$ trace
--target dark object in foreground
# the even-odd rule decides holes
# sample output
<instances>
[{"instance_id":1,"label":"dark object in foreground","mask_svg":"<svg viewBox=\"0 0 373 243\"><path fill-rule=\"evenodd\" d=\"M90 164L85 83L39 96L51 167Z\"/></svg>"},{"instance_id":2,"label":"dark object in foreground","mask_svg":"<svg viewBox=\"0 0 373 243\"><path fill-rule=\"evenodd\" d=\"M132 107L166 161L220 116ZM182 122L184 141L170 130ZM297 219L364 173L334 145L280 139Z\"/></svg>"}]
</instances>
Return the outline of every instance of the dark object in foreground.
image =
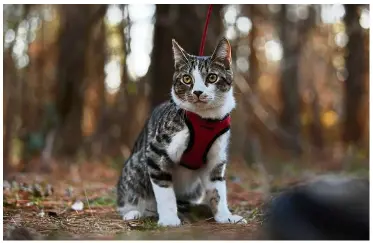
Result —
<instances>
[{"instance_id":1,"label":"dark object in foreground","mask_svg":"<svg viewBox=\"0 0 373 243\"><path fill-rule=\"evenodd\" d=\"M369 240L369 180L332 177L327 177L317 180L305 185L297 186L283 193L276 197L270 202L266 212L265 223L265 233L272 240Z\"/></svg>"},{"instance_id":2,"label":"dark object in foreground","mask_svg":"<svg viewBox=\"0 0 373 243\"><path fill-rule=\"evenodd\" d=\"M37 240L37 238L28 228L22 227L19 227L11 229L7 231L6 231L3 237L3 240Z\"/></svg>"}]
</instances>

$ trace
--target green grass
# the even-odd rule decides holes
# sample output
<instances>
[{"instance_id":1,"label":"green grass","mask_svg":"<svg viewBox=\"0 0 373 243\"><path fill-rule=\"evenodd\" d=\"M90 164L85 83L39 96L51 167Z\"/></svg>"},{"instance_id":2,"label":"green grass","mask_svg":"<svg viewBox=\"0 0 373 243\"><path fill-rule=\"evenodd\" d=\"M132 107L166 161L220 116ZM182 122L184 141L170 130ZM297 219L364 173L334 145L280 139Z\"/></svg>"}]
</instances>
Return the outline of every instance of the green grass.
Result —
<instances>
[{"instance_id":1,"label":"green grass","mask_svg":"<svg viewBox=\"0 0 373 243\"><path fill-rule=\"evenodd\" d=\"M103 197L96 198L90 201L90 206L114 206L116 205L116 201L114 196L109 197L107 196Z\"/></svg>"}]
</instances>

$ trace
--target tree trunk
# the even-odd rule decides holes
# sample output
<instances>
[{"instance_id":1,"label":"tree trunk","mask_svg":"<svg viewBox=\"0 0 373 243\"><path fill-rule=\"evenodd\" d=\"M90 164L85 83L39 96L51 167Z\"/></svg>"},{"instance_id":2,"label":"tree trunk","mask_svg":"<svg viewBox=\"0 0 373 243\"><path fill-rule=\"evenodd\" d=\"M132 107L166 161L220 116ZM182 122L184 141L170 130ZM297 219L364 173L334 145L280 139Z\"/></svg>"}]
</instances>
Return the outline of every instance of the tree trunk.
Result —
<instances>
[{"instance_id":1,"label":"tree trunk","mask_svg":"<svg viewBox=\"0 0 373 243\"><path fill-rule=\"evenodd\" d=\"M252 5L245 5L243 10L245 15L249 17L252 22L252 28L249 33L249 42L250 54L248 58L249 60L249 71L248 84L253 92L256 92L257 85L259 77L260 68L256 50L254 43L258 35L258 30L259 23L261 16L259 12L258 5L250 4ZM256 162L256 157L260 151L256 151L256 147L255 145L258 140L258 136L257 132L255 128L256 126L255 122L257 122L253 114L249 114L245 119L246 127L246 131L240 131L246 133L244 144L244 149L243 153L245 160L248 164L252 164ZM250 103L246 101L247 102L243 102L244 105L252 108Z\"/></svg>"},{"instance_id":2,"label":"tree trunk","mask_svg":"<svg viewBox=\"0 0 373 243\"><path fill-rule=\"evenodd\" d=\"M261 5L252 4L251 5L247 5L245 8L247 14L252 22L252 29L250 30L249 37L250 40L249 45L250 49L249 62L250 67L249 72L249 84L254 91L256 88L259 77L260 68L256 50L254 43L259 31L258 27L260 26L260 22L263 21L263 18L259 8L260 6Z\"/></svg>"},{"instance_id":3,"label":"tree trunk","mask_svg":"<svg viewBox=\"0 0 373 243\"><path fill-rule=\"evenodd\" d=\"M87 70L84 100L84 119L83 132L84 136L89 137L89 142L85 142L85 148L86 154L97 158L101 153L101 141L98 141L94 135L98 128L101 117L102 117L106 101L105 96L105 74L104 69L107 55L106 50L106 30L104 20L102 17L96 24L93 29L90 39L91 40L88 47L87 64Z\"/></svg>"},{"instance_id":4,"label":"tree trunk","mask_svg":"<svg viewBox=\"0 0 373 243\"><path fill-rule=\"evenodd\" d=\"M11 161L12 143L12 139L14 135L15 116L18 109L17 100L17 88L19 81L16 74L16 70L11 54L12 48L10 48L4 52L4 90L5 90L3 99L4 105L4 118L3 149L3 159L4 179L12 170Z\"/></svg>"},{"instance_id":5,"label":"tree trunk","mask_svg":"<svg viewBox=\"0 0 373 243\"><path fill-rule=\"evenodd\" d=\"M282 98L282 109L280 119L282 125L285 131L290 135L291 139L284 145L293 151L298 154L302 151L299 145L300 135L300 100L298 82L298 68L300 49L300 36L299 36L297 23L292 22L287 19L286 5L282 5L280 15L280 37L283 48L283 57L281 61L280 97Z\"/></svg>"},{"instance_id":6,"label":"tree trunk","mask_svg":"<svg viewBox=\"0 0 373 243\"><path fill-rule=\"evenodd\" d=\"M303 63L306 67L305 73L302 78L305 78L304 82L308 84L308 88L312 94L313 98L310 105L311 107L312 120L311 121L308 128L312 145L318 150L322 151L324 147L324 142L323 129L321 121L320 107L319 100L319 95L316 89L315 82L316 84L315 76L313 72L316 71L317 73L317 66L316 69L314 64L310 68L308 62L316 63L320 61L315 52L312 51L307 58ZM303 24L300 29L302 36L301 44L302 42L304 46L308 46L305 43L312 41L307 37L315 26L316 22L316 8L319 8L321 6L312 6L312 5L308 7L309 17L301 24Z\"/></svg>"},{"instance_id":7,"label":"tree trunk","mask_svg":"<svg viewBox=\"0 0 373 243\"><path fill-rule=\"evenodd\" d=\"M343 136L344 143L354 143L359 142L362 135L362 128L359 122L359 110L361 107L361 100L364 90L364 82L363 78L366 70L364 66L365 65L364 58L364 42L363 29L360 27L358 9L359 5L345 5L346 11L345 19L346 29L349 39L347 46L348 55L346 61L346 68L348 73L348 77L344 83L345 87L344 89L345 101L345 114Z\"/></svg>"},{"instance_id":8,"label":"tree trunk","mask_svg":"<svg viewBox=\"0 0 373 243\"><path fill-rule=\"evenodd\" d=\"M117 102L117 109L120 114L117 118L117 122L121 128L121 135L120 139L121 145L125 145L130 150L137 136L136 131L137 133L136 125L139 125L135 118L135 115L138 110L138 106L137 105L143 94L144 79L143 78L134 83L130 80L127 68L126 58L124 58L124 63L123 67L122 80ZM129 29L128 33L130 32L131 24L130 19L128 15L127 19L122 21L121 29L120 34L123 45L124 56L127 57L130 51L126 48L130 46L131 39L131 35L125 36L123 30L127 26ZM129 85L136 86L136 92L130 92ZM127 117L132 117L131 122L127 123L123 122ZM128 5L127 10L128 12Z\"/></svg>"},{"instance_id":9,"label":"tree trunk","mask_svg":"<svg viewBox=\"0 0 373 243\"><path fill-rule=\"evenodd\" d=\"M22 97L22 93L21 86L22 85L20 76L22 76L22 72L16 69L15 63L12 54L13 48L15 44L15 40L3 53L3 64L4 72L3 76L4 80L4 84L3 109L4 109L3 113L4 117L3 132L3 174L5 180L9 176L10 172L13 172L13 168L11 164L13 147L12 145L14 136L16 136L19 131L15 131L16 120L15 118L20 115L20 109ZM23 5L18 7L23 9L23 15L19 18L15 24L14 29L17 32L19 26L22 20L24 20L29 14L31 5Z\"/></svg>"},{"instance_id":10,"label":"tree trunk","mask_svg":"<svg viewBox=\"0 0 373 243\"><path fill-rule=\"evenodd\" d=\"M57 153L68 157L75 156L82 143L82 127L81 123L83 116L84 79L86 68L86 61L87 47L89 43L93 27L96 22L102 19L106 12L107 5L62 5L60 8L60 16L59 47L57 97L57 108L60 118L60 126L57 137Z\"/></svg>"}]
</instances>

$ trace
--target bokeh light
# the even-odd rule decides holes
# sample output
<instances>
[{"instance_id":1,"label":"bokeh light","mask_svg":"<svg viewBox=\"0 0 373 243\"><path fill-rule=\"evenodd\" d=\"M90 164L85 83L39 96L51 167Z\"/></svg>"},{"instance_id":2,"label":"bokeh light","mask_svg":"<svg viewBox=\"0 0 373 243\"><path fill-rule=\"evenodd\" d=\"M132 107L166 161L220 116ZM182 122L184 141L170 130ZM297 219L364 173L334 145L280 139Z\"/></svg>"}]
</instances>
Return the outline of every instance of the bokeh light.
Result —
<instances>
[{"instance_id":1,"label":"bokeh light","mask_svg":"<svg viewBox=\"0 0 373 243\"><path fill-rule=\"evenodd\" d=\"M108 93L112 94L117 92L119 90L121 82L120 66L120 62L118 58L110 60L107 64L106 64L104 69L105 71L106 76L105 79L105 87Z\"/></svg>"},{"instance_id":2,"label":"bokeh light","mask_svg":"<svg viewBox=\"0 0 373 243\"><path fill-rule=\"evenodd\" d=\"M280 42L276 40L271 40L265 43L265 54L267 59L271 61L277 61L281 60L283 53L282 47Z\"/></svg>"},{"instance_id":3,"label":"bokeh light","mask_svg":"<svg viewBox=\"0 0 373 243\"><path fill-rule=\"evenodd\" d=\"M252 27L252 23L250 19L246 17L239 17L237 20L237 27L238 29L243 35L248 34Z\"/></svg>"},{"instance_id":4,"label":"bokeh light","mask_svg":"<svg viewBox=\"0 0 373 243\"><path fill-rule=\"evenodd\" d=\"M364 8L361 13L360 21L359 22L362 28L367 29L371 28L370 27L370 11L368 9Z\"/></svg>"}]
</instances>

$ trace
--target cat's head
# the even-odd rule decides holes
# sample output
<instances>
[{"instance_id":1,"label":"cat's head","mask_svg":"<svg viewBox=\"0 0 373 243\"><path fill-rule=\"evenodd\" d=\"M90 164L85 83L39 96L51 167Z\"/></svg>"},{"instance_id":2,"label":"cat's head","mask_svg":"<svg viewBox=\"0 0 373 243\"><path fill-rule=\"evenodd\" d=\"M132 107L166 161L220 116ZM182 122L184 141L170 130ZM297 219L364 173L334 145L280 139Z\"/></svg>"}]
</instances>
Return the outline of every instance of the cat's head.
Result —
<instances>
[{"instance_id":1,"label":"cat's head","mask_svg":"<svg viewBox=\"0 0 373 243\"><path fill-rule=\"evenodd\" d=\"M205 118L218 118L230 112L235 106L232 87L233 83L233 74L231 66L231 48L227 39L223 38L219 42L211 56L196 56L189 54L174 40L172 40L174 61L174 66L175 70L173 75L172 98L177 105L186 110L194 112Z\"/></svg>"}]
</instances>

